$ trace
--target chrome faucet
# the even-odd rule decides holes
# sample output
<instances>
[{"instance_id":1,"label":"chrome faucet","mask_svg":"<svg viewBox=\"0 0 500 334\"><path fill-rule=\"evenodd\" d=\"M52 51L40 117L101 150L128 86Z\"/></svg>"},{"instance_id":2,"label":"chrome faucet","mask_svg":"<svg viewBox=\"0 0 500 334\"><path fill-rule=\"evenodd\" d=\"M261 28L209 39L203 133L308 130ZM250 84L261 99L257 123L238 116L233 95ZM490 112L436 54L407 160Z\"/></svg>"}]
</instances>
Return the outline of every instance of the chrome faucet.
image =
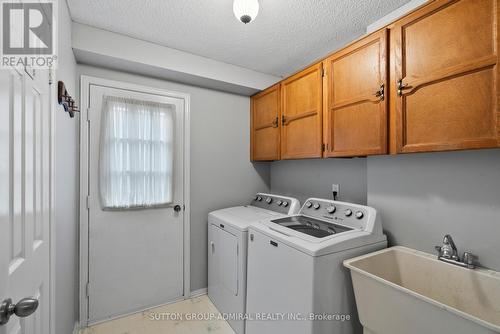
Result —
<instances>
[{"instance_id":1,"label":"chrome faucet","mask_svg":"<svg viewBox=\"0 0 500 334\"><path fill-rule=\"evenodd\" d=\"M457 248L450 234L444 236L442 243L442 246L435 246L435 248L438 252L438 260L463 267L471 269L475 268L474 260L478 257L469 252L464 252L462 259L459 257Z\"/></svg>"}]
</instances>

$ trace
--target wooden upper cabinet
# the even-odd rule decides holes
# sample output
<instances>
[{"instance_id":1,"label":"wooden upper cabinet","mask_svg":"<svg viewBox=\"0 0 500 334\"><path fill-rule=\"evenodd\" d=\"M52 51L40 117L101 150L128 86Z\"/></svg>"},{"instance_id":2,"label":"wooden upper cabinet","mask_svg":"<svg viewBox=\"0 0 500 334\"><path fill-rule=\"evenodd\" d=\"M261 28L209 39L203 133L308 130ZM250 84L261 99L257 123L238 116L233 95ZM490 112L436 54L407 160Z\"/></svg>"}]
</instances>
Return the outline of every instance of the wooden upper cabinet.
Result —
<instances>
[{"instance_id":1,"label":"wooden upper cabinet","mask_svg":"<svg viewBox=\"0 0 500 334\"><path fill-rule=\"evenodd\" d=\"M280 84L277 84L251 97L251 161L263 161L276 160L280 159L280 97Z\"/></svg>"},{"instance_id":2,"label":"wooden upper cabinet","mask_svg":"<svg viewBox=\"0 0 500 334\"><path fill-rule=\"evenodd\" d=\"M361 156L387 153L387 113L388 108L386 95L387 60L387 30L384 29L366 37L329 57L325 62L327 89L327 110L325 114L324 125L325 141L326 145L325 156L329 157L348 156Z\"/></svg>"},{"instance_id":3,"label":"wooden upper cabinet","mask_svg":"<svg viewBox=\"0 0 500 334\"><path fill-rule=\"evenodd\" d=\"M322 157L322 63L319 63L302 71L283 81L281 87L282 114L281 141L281 159L288 159L315 158Z\"/></svg>"},{"instance_id":4,"label":"wooden upper cabinet","mask_svg":"<svg viewBox=\"0 0 500 334\"><path fill-rule=\"evenodd\" d=\"M414 152L452 150L475 148L496 147L499 143L500 118L498 108L498 6L497 0L464 0L458 1L438 0L396 22L392 35L394 48L394 76L391 73L392 89L395 93L395 148L397 152Z\"/></svg>"}]
</instances>

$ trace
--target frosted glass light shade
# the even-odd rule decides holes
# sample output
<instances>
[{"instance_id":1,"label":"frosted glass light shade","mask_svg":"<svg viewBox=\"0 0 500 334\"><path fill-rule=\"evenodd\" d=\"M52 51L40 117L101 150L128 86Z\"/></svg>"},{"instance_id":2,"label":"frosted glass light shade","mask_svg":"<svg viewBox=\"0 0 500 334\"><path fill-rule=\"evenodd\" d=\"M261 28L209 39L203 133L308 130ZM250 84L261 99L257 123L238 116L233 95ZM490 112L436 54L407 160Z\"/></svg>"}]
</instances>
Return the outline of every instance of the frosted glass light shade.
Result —
<instances>
[{"instance_id":1,"label":"frosted glass light shade","mask_svg":"<svg viewBox=\"0 0 500 334\"><path fill-rule=\"evenodd\" d=\"M246 24L254 20L258 14L259 8L259 4L258 0L234 0L233 5L233 11L236 18L240 21Z\"/></svg>"}]
</instances>

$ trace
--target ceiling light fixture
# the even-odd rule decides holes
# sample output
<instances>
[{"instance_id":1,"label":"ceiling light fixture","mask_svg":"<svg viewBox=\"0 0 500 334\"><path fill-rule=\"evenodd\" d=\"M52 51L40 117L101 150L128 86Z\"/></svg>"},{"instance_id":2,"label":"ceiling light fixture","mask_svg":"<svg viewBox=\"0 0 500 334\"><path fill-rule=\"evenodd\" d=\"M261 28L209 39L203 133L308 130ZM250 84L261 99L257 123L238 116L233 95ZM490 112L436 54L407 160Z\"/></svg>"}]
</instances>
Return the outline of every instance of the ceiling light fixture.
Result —
<instances>
[{"instance_id":1,"label":"ceiling light fixture","mask_svg":"<svg viewBox=\"0 0 500 334\"><path fill-rule=\"evenodd\" d=\"M234 0L233 5L233 10L234 14L237 19L245 24L249 23L255 19L258 13L259 9L259 4L258 0Z\"/></svg>"}]
</instances>

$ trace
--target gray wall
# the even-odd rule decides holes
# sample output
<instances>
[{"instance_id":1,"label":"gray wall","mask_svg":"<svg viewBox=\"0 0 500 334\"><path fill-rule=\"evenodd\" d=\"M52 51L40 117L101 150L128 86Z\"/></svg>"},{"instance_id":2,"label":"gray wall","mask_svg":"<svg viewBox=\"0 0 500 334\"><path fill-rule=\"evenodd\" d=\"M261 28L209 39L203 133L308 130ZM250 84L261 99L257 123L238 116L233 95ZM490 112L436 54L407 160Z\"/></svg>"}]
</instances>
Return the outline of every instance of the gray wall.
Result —
<instances>
[{"instance_id":1,"label":"gray wall","mask_svg":"<svg viewBox=\"0 0 500 334\"><path fill-rule=\"evenodd\" d=\"M67 334L72 333L78 314L78 250L79 170L79 125L78 114L71 119L61 106L56 104L55 115L55 197L55 230L56 236L55 265L56 269L55 278L55 327L54 334ZM71 21L65 0L60 2L58 8L58 35L58 66L56 70L56 79L64 81L68 90L73 97L79 97L76 82L76 64L71 47Z\"/></svg>"},{"instance_id":2,"label":"gray wall","mask_svg":"<svg viewBox=\"0 0 500 334\"><path fill-rule=\"evenodd\" d=\"M271 162L271 192L295 196L303 201L308 197L318 197L331 198L331 183L341 183L341 200L367 204L377 209L382 218L384 229L391 245L402 245L434 254L434 246L440 244L444 234L449 233L453 236L460 251L469 250L480 256L481 265L500 271L500 150L485 150L370 157L366 159L323 159Z\"/></svg>"},{"instance_id":3,"label":"gray wall","mask_svg":"<svg viewBox=\"0 0 500 334\"><path fill-rule=\"evenodd\" d=\"M210 211L217 209L249 202L252 195L257 191L269 191L269 166L265 164L252 164L249 160L249 98L237 95L149 78L136 75L82 65L78 65L77 69L78 75L87 75L171 90L187 93L191 94L191 283L191 291L207 287L207 216Z\"/></svg>"},{"instance_id":4,"label":"gray wall","mask_svg":"<svg viewBox=\"0 0 500 334\"><path fill-rule=\"evenodd\" d=\"M332 183L340 184L340 195L339 200L362 204L366 204L366 159L362 158L355 159L317 159L297 160L277 161L271 163L271 190L273 193L293 196L298 198L302 203L309 197L327 198L332 199Z\"/></svg>"},{"instance_id":5,"label":"gray wall","mask_svg":"<svg viewBox=\"0 0 500 334\"><path fill-rule=\"evenodd\" d=\"M403 245L430 253L435 253L434 246L440 244L445 233L452 234L460 251L469 250L478 255L482 265L500 271L500 150L480 150L476 151L402 155L396 156L369 157L367 164L368 186L368 204L378 209L382 217L384 227L391 244Z\"/></svg>"}]
</instances>

